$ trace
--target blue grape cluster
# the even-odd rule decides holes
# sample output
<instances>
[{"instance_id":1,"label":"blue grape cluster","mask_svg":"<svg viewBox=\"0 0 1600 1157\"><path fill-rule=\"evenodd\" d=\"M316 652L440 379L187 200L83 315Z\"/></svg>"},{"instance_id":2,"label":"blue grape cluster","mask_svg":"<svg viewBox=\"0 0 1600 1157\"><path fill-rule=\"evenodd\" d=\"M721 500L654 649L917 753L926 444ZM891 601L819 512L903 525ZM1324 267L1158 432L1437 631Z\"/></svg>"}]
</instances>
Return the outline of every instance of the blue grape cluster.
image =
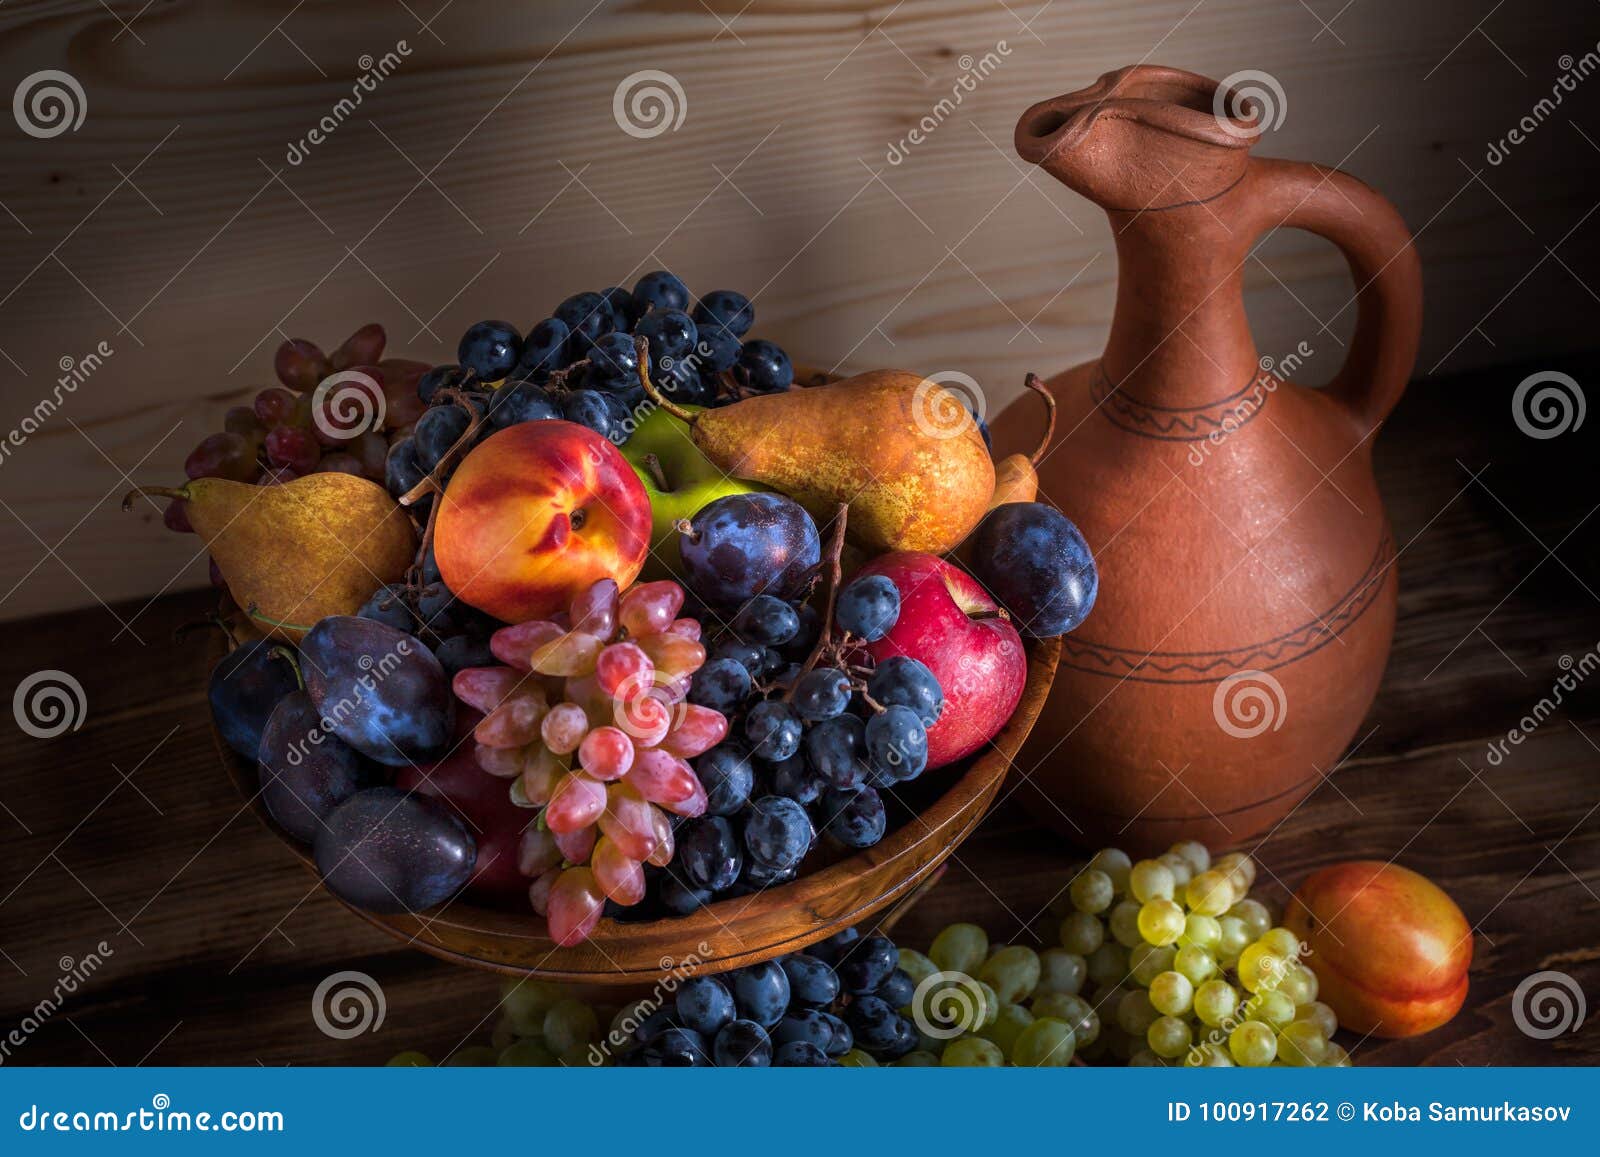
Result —
<instances>
[{"instance_id":1,"label":"blue grape cluster","mask_svg":"<svg viewBox=\"0 0 1600 1157\"><path fill-rule=\"evenodd\" d=\"M730 720L729 738L694 761L709 802L705 815L679 826L674 860L656 880L658 905L669 914L686 915L717 898L747 894L794 879L818 837L826 836L850 851L872 847L884 837L889 821L882 791L920 776L928 761L927 732L943 709L943 689L924 663L905 657L890 657L873 668L862 667L857 644L882 638L899 618L899 594L887 577L869 575L845 585L835 603L834 626L844 634L818 647L823 625L819 614L802 596L792 601L762 593L749 598L733 615L691 682L688 701L723 713Z\"/></svg>"},{"instance_id":2,"label":"blue grape cluster","mask_svg":"<svg viewBox=\"0 0 1600 1157\"><path fill-rule=\"evenodd\" d=\"M419 395L430 408L439 389L451 385L466 388L488 423L487 432L530 420L561 418L586 426L619 445L630 438L645 400L635 337L646 337L650 354L649 376L660 391L682 403L712 407L725 405L746 394L783 392L793 384L794 368L786 352L773 342L745 337L754 323L754 308L747 296L729 289L706 293L691 309L689 290L677 276L663 270L644 274L631 291L618 287L573 294L524 335L511 323L491 319L474 323L459 340L456 364L435 367L419 381ZM424 472L466 427L464 416L421 419L416 426L417 456Z\"/></svg>"},{"instance_id":3,"label":"blue grape cluster","mask_svg":"<svg viewBox=\"0 0 1600 1157\"><path fill-rule=\"evenodd\" d=\"M831 1067L893 1061L919 1048L920 1036L913 1021L903 1011L912 1005L916 985L899 964L899 951L891 940L881 935L862 936L854 926L812 946L809 950L718 976L697 976L683 983L669 1000L646 1012L652 1001L643 1002L636 1011L644 1014L631 1029L632 1044L616 1063L625 1067Z\"/></svg>"},{"instance_id":4,"label":"blue grape cluster","mask_svg":"<svg viewBox=\"0 0 1600 1157\"><path fill-rule=\"evenodd\" d=\"M433 653L450 677L464 669L497 665L488 640L502 625L495 618L459 600L443 582L431 544L422 553L416 584L398 583L381 586L356 613L362 618L377 621L417 638Z\"/></svg>"}]
</instances>

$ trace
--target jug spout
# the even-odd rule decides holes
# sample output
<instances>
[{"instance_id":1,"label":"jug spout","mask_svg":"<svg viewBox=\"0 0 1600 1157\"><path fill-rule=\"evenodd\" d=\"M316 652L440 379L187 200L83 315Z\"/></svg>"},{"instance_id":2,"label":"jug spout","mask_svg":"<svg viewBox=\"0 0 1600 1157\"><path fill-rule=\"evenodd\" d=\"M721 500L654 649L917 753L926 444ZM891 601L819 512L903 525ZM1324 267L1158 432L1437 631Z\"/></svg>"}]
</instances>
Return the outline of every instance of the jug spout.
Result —
<instances>
[{"instance_id":1,"label":"jug spout","mask_svg":"<svg viewBox=\"0 0 1600 1157\"><path fill-rule=\"evenodd\" d=\"M1138 64L1106 73L1086 88L1033 105L1021 116L1015 131L1015 148L1025 160L1040 165L1066 185L1108 211L1141 213L1203 203L1224 193L1244 178L1252 145L1269 110L1252 93L1232 91L1201 75L1166 67Z\"/></svg>"}]
</instances>

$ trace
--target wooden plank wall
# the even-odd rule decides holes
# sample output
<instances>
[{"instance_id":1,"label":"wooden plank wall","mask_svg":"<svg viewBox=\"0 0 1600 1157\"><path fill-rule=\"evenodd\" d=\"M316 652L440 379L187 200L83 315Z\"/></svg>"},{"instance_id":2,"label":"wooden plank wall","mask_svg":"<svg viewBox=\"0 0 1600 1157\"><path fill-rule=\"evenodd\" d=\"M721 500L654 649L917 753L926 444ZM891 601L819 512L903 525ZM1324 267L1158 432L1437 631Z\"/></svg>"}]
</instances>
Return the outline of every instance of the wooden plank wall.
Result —
<instances>
[{"instance_id":1,"label":"wooden plank wall","mask_svg":"<svg viewBox=\"0 0 1600 1157\"><path fill-rule=\"evenodd\" d=\"M116 600L205 581L195 544L114 509L127 478L174 480L189 447L270 378L271 349L287 334L332 343L366 320L384 321L395 349L442 361L467 323L491 315L530 325L565 295L667 265L701 290L730 285L757 294L758 329L810 364L957 369L982 381L994 407L1013 395L1025 370L1052 370L1098 352L1116 279L1110 233L1094 208L1017 161L1009 141L1020 110L1119 65L1148 59L1218 76L1261 68L1282 84L1285 119L1258 151L1340 164L1389 194L1420 233L1430 301L1421 372L1445 372L1593 341L1592 223L1582 181L1599 153L1600 121L1581 85L1498 166L1484 155L1598 40L1596 12L1562 3L1203 0L916 0L892 5L853 0L587 0L510 4L479 0L173 0L43 0L0 9L0 75L5 92L39 69L64 69L83 87L87 112L78 130L38 140L0 121L0 439L54 389L60 366L106 344L113 352L0 467L0 618ZM1278 235L1247 269L1249 303L1263 351L1350 329L1349 284L1338 255L1314 238ZM647 140L625 135L612 114L621 81L647 68L669 72L683 90L681 126ZM395 51L399 64L328 137L291 164L288 148L330 113L371 60ZM998 61L926 139L893 164L887 154L986 53Z\"/></svg>"}]
</instances>

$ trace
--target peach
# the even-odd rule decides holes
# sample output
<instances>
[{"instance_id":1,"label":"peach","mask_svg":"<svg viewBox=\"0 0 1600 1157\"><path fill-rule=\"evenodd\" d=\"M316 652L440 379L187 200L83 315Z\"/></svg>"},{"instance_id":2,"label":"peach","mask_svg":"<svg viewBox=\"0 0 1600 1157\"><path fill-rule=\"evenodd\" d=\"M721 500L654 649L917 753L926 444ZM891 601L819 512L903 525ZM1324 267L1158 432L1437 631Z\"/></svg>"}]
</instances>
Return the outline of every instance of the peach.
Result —
<instances>
[{"instance_id":1,"label":"peach","mask_svg":"<svg viewBox=\"0 0 1600 1157\"><path fill-rule=\"evenodd\" d=\"M1319 998L1333 1008L1341 1025L1359 1033L1397 1039L1425 1033L1449 1021L1464 1003L1472 954L1472 929L1451 897L1424 876L1398 865L1372 861L1351 861L1320 869L1303 882L1284 914L1284 924L1311 948L1306 960L1319 981Z\"/></svg>"},{"instance_id":2,"label":"peach","mask_svg":"<svg viewBox=\"0 0 1600 1157\"><path fill-rule=\"evenodd\" d=\"M639 573L648 550L652 521L648 496L634 471L612 443L585 427L558 419L522 422L492 435L472 450L458 466L441 499L434 540L435 557L445 584L463 601L509 623L545 618L567 609L573 597L608 576L625 589Z\"/></svg>"}]
</instances>

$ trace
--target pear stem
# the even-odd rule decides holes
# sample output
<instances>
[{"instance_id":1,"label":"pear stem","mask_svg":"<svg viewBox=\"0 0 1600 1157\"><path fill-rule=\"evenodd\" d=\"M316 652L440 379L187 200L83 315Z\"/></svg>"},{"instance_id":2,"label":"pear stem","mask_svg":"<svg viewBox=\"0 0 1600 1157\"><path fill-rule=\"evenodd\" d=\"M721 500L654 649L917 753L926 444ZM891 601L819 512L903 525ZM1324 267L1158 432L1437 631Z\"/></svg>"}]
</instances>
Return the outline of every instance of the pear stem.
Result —
<instances>
[{"instance_id":1,"label":"pear stem","mask_svg":"<svg viewBox=\"0 0 1600 1157\"><path fill-rule=\"evenodd\" d=\"M833 534L830 540L825 560L828 566L829 586L819 639L783 698L786 702L792 700L796 688L804 675L813 670L832 645L832 630L838 593L842 576L842 555L849 508L847 503L840 503L835 517Z\"/></svg>"},{"instance_id":2,"label":"pear stem","mask_svg":"<svg viewBox=\"0 0 1600 1157\"><path fill-rule=\"evenodd\" d=\"M244 613L253 620L275 627L299 632L303 634L310 631L313 625L305 625L280 621L269 617L261 613L257 604L252 603L244 609Z\"/></svg>"},{"instance_id":3,"label":"pear stem","mask_svg":"<svg viewBox=\"0 0 1600 1157\"><path fill-rule=\"evenodd\" d=\"M635 348L638 359L641 384L647 396L665 411L692 426L695 419L694 414L664 397L652 381L649 374L649 349L648 340L642 336L635 336Z\"/></svg>"},{"instance_id":4,"label":"pear stem","mask_svg":"<svg viewBox=\"0 0 1600 1157\"><path fill-rule=\"evenodd\" d=\"M654 453L648 453L642 456L641 463L660 491L665 492L670 489L660 459Z\"/></svg>"},{"instance_id":5,"label":"pear stem","mask_svg":"<svg viewBox=\"0 0 1600 1157\"><path fill-rule=\"evenodd\" d=\"M129 513L132 509L136 498L141 497L152 498L159 497L177 500L186 500L191 496L186 488L173 488L158 486L139 486L129 491L122 500L122 510Z\"/></svg>"},{"instance_id":6,"label":"pear stem","mask_svg":"<svg viewBox=\"0 0 1600 1157\"><path fill-rule=\"evenodd\" d=\"M1044 385L1040 378L1035 373L1028 373L1025 378L1025 387L1035 392L1045 401L1047 408L1047 424L1042 438L1029 458L1029 463L1037 468L1053 438L1057 420L1057 403L1053 395Z\"/></svg>"}]
</instances>

